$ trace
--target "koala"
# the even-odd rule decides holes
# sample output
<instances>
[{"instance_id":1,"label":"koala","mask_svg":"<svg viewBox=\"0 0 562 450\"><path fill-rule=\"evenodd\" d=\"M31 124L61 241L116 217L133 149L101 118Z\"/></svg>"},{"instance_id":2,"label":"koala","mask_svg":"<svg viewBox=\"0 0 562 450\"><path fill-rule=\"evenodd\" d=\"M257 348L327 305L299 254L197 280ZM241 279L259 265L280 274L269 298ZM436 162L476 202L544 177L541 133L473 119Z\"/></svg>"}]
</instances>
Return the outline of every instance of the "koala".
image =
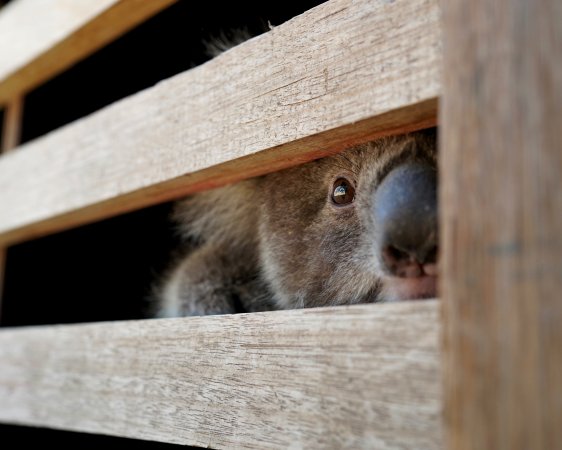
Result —
<instances>
[{"instance_id":1,"label":"koala","mask_svg":"<svg viewBox=\"0 0 562 450\"><path fill-rule=\"evenodd\" d=\"M436 296L438 242L437 199L436 129L432 129L400 136L383 138L345 150L338 154L281 171L194 195L179 201L175 206L173 217L179 233L186 244L186 251L172 266L158 289L156 305L158 317L218 314L429 298Z\"/></svg>"}]
</instances>

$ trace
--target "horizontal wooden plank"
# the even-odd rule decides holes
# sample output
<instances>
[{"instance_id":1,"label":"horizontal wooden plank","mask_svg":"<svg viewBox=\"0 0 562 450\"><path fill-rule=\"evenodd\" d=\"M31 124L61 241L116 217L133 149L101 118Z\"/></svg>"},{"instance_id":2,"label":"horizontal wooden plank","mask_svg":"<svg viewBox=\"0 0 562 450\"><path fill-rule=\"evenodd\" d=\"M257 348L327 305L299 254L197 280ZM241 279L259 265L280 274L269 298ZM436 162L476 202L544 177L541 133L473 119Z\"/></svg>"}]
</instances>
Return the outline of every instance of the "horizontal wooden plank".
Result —
<instances>
[{"instance_id":1,"label":"horizontal wooden plank","mask_svg":"<svg viewBox=\"0 0 562 450\"><path fill-rule=\"evenodd\" d=\"M404 2L331 0L221 55L212 61L170 79L24 146L22 150L0 159L0 242L9 243L41 235L180 196L188 193L282 168L332 153L352 144L385 134L434 125L440 84L440 30L437 0L415 0Z\"/></svg>"},{"instance_id":2,"label":"horizontal wooden plank","mask_svg":"<svg viewBox=\"0 0 562 450\"><path fill-rule=\"evenodd\" d=\"M9 44L0 46L0 105L8 102L11 98L25 93L84 58L177 0L173 0L37 0L15 0L0 10L0 41Z\"/></svg>"},{"instance_id":3,"label":"horizontal wooden plank","mask_svg":"<svg viewBox=\"0 0 562 450\"><path fill-rule=\"evenodd\" d=\"M216 448L327 448L436 449L441 447L438 301L400 303L206 317L6 329L0 332L0 421Z\"/></svg>"}]
</instances>

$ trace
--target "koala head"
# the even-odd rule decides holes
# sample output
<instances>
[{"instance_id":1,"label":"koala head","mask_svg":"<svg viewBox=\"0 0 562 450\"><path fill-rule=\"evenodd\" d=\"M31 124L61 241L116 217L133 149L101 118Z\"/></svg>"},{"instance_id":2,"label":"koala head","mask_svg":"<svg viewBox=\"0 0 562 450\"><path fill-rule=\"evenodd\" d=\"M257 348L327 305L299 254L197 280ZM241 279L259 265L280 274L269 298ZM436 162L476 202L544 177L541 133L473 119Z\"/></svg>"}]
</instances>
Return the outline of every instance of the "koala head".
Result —
<instances>
[{"instance_id":1,"label":"koala head","mask_svg":"<svg viewBox=\"0 0 562 450\"><path fill-rule=\"evenodd\" d=\"M280 309L435 297L436 293L437 269L437 197L436 134L434 129L398 137L386 138L350 149L336 155L263 177L258 186L260 191L259 246L262 276L272 288L275 301Z\"/></svg>"}]
</instances>

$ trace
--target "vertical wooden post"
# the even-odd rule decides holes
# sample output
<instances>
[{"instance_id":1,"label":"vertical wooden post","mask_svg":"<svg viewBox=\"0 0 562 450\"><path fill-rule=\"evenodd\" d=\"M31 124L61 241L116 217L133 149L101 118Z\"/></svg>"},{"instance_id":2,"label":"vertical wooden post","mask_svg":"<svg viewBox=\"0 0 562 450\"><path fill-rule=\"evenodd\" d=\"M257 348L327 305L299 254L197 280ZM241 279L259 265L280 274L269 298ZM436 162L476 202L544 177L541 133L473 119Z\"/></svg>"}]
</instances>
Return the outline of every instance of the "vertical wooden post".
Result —
<instances>
[{"instance_id":1,"label":"vertical wooden post","mask_svg":"<svg viewBox=\"0 0 562 450\"><path fill-rule=\"evenodd\" d=\"M1 147L3 153L11 150L19 144L21 135L21 126L23 110L23 97L19 96L14 98L11 102L7 104L4 113L4 118L2 138L2 145Z\"/></svg>"},{"instance_id":2,"label":"vertical wooden post","mask_svg":"<svg viewBox=\"0 0 562 450\"><path fill-rule=\"evenodd\" d=\"M445 353L444 357L446 448L453 450L532 450L562 449L562 2L558 0L451 0L442 2L444 27L444 89L441 107L441 185L443 264L442 292L444 313Z\"/></svg>"},{"instance_id":3,"label":"vertical wooden post","mask_svg":"<svg viewBox=\"0 0 562 450\"><path fill-rule=\"evenodd\" d=\"M19 144L21 135L21 126L23 110L23 96L14 97L14 99L6 105L4 112L4 118L2 132L1 153L7 152L13 149ZM6 249L0 246L0 319L1 319L4 282L4 277L6 261Z\"/></svg>"}]
</instances>

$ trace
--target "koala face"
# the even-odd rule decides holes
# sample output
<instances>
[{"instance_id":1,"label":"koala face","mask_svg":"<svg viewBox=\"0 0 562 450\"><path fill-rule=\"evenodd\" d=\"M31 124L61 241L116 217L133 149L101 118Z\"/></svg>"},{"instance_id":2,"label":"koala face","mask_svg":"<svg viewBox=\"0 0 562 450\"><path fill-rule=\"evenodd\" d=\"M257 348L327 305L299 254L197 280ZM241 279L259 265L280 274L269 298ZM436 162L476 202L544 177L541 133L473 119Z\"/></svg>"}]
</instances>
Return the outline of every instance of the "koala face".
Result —
<instances>
[{"instance_id":1,"label":"koala face","mask_svg":"<svg viewBox=\"0 0 562 450\"><path fill-rule=\"evenodd\" d=\"M257 311L423 298L436 296L437 269L436 135L433 130L377 140L307 164L188 197L176 204L175 219L180 233L193 248L175 263L156 291L156 314L161 317Z\"/></svg>"},{"instance_id":2,"label":"koala face","mask_svg":"<svg viewBox=\"0 0 562 450\"><path fill-rule=\"evenodd\" d=\"M347 150L337 155L263 177L259 184L262 216L259 222L261 274L271 287L277 305L282 308L294 308L434 297L436 293L437 221L436 179L436 132L432 131L379 140Z\"/></svg>"}]
</instances>

